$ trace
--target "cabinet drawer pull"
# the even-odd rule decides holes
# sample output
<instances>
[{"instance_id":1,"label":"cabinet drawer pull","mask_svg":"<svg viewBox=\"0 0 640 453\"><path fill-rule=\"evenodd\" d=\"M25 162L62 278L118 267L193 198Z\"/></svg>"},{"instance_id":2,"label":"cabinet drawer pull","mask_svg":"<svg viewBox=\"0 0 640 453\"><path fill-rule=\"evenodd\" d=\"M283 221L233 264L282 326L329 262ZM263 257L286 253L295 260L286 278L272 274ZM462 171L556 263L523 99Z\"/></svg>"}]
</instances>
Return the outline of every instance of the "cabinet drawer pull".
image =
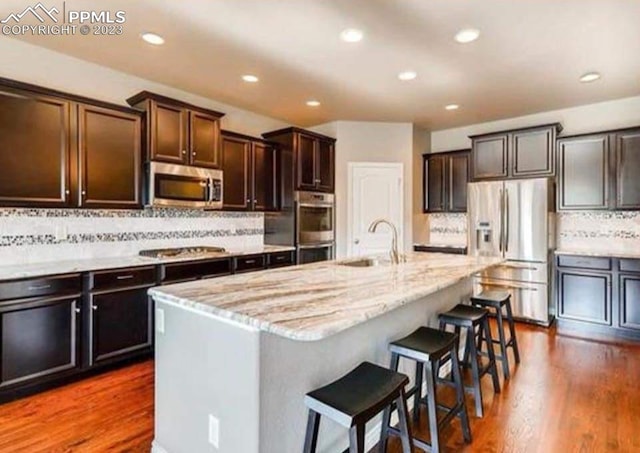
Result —
<instances>
[{"instance_id":1,"label":"cabinet drawer pull","mask_svg":"<svg viewBox=\"0 0 640 453\"><path fill-rule=\"evenodd\" d=\"M48 289L52 288L51 287L50 283L46 285L30 286L29 285L28 290L33 291Z\"/></svg>"},{"instance_id":2,"label":"cabinet drawer pull","mask_svg":"<svg viewBox=\"0 0 640 453\"><path fill-rule=\"evenodd\" d=\"M252 260L245 260L245 264L255 264L256 262L256 260L254 259L250 259Z\"/></svg>"},{"instance_id":3,"label":"cabinet drawer pull","mask_svg":"<svg viewBox=\"0 0 640 453\"><path fill-rule=\"evenodd\" d=\"M119 280L125 280L134 278L134 275L121 275L116 277L118 281Z\"/></svg>"},{"instance_id":4,"label":"cabinet drawer pull","mask_svg":"<svg viewBox=\"0 0 640 453\"><path fill-rule=\"evenodd\" d=\"M275 257L276 261L282 261L286 259L286 257L284 256L277 256Z\"/></svg>"}]
</instances>

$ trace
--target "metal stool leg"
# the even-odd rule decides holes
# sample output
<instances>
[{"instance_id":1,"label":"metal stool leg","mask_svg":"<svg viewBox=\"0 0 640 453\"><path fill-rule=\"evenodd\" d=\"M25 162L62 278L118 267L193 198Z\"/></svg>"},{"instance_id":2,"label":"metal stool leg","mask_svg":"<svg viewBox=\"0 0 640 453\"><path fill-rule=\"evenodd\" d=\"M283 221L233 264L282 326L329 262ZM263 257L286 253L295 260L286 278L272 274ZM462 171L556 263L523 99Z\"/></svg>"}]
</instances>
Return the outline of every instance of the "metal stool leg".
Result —
<instances>
[{"instance_id":1,"label":"metal stool leg","mask_svg":"<svg viewBox=\"0 0 640 453\"><path fill-rule=\"evenodd\" d=\"M306 453L314 453L316 452L318 433L320 420L320 416L321 415L310 409L308 415L308 419L303 452Z\"/></svg>"},{"instance_id":2,"label":"metal stool leg","mask_svg":"<svg viewBox=\"0 0 640 453\"><path fill-rule=\"evenodd\" d=\"M518 365L520 362L520 357L519 350L516 333L511 304L509 299L506 304L506 308L507 312L509 328L510 332L510 341L512 345L515 360Z\"/></svg>"},{"instance_id":3,"label":"metal stool leg","mask_svg":"<svg viewBox=\"0 0 640 453\"><path fill-rule=\"evenodd\" d=\"M409 416L404 389L401 388L400 397L396 399L396 406L398 410L399 418L400 435L403 449L403 453L412 453L413 447L413 443L410 425L409 426L408 420ZM418 366L423 367L419 362Z\"/></svg>"},{"instance_id":4,"label":"metal stool leg","mask_svg":"<svg viewBox=\"0 0 640 453\"><path fill-rule=\"evenodd\" d=\"M437 413L436 388L436 382L434 366L433 362L427 362L425 365L425 377L427 389L427 404L431 443L432 452L435 453L439 452L439 435Z\"/></svg>"},{"instance_id":5,"label":"metal stool leg","mask_svg":"<svg viewBox=\"0 0 640 453\"><path fill-rule=\"evenodd\" d=\"M501 355L501 359L505 380L510 378L509 364L506 343L502 310L499 306L496 311L496 315L498 326L499 341L500 345Z\"/></svg>"},{"instance_id":6,"label":"metal stool leg","mask_svg":"<svg viewBox=\"0 0 640 453\"><path fill-rule=\"evenodd\" d=\"M469 348L470 352L471 365L473 382L473 392L475 401L476 413L477 417L483 417L483 406L481 384L478 356L473 327L469 327L467 330L467 347Z\"/></svg>"}]
</instances>

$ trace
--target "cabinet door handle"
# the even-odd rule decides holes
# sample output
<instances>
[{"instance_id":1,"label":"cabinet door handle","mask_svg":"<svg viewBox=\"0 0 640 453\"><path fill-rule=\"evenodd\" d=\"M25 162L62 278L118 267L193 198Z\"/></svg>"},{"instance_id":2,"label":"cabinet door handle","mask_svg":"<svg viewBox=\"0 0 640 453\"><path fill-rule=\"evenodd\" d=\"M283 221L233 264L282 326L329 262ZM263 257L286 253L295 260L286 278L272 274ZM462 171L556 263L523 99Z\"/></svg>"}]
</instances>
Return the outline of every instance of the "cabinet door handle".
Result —
<instances>
[{"instance_id":1,"label":"cabinet door handle","mask_svg":"<svg viewBox=\"0 0 640 453\"><path fill-rule=\"evenodd\" d=\"M192 156L196 156L196 152L194 150L192 153Z\"/></svg>"},{"instance_id":2,"label":"cabinet door handle","mask_svg":"<svg viewBox=\"0 0 640 453\"><path fill-rule=\"evenodd\" d=\"M96 305L92 305L92 309L93 311L97 311L98 310L98 306Z\"/></svg>"},{"instance_id":3,"label":"cabinet door handle","mask_svg":"<svg viewBox=\"0 0 640 453\"><path fill-rule=\"evenodd\" d=\"M254 259L250 259L252 260L245 260L245 264L252 264L256 263L256 260Z\"/></svg>"},{"instance_id":4,"label":"cabinet door handle","mask_svg":"<svg viewBox=\"0 0 640 453\"><path fill-rule=\"evenodd\" d=\"M29 291L35 291L39 290L50 289L51 287L51 285L49 283L48 285L44 285L30 286L28 288Z\"/></svg>"},{"instance_id":5,"label":"cabinet door handle","mask_svg":"<svg viewBox=\"0 0 640 453\"><path fill-rule=\"evenodd\" d=\"M81 311L81 309L80 308L76 308L74 309L75 313L80 313Z\"/></svg>"},{"instance_id":6,"label":"cabinet door handle","mask_svg":"<svg viewBox=\"0 0 640 453\"><path fill-rule=\"evenodd\" d=\"M121 275L116 277L118 281L119 280L125 280L134 278L134 275Z\"/></svg>"},{"instance_id":7,"label":"cabinet door handle","mask_svg":"<svg viewBox=\"0 0 640 453\"><path fill-rule=\"evenodd\" d=\"M185 155L187 154L187 151L186 150L182 150L182 154Z\"/></svg>"}]
</instances>

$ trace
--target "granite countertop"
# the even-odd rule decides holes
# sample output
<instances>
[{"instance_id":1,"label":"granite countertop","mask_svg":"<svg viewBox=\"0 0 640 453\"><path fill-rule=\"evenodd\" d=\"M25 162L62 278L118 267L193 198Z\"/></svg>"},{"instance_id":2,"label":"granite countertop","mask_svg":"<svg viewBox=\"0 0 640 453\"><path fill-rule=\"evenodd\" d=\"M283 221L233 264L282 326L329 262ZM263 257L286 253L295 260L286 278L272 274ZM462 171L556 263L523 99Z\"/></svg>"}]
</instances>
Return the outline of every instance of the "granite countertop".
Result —
<instances>
[{"instance_id":1,"label":"granite countertop","mask_svg":"<svg viewBox=\"0 0 640 453\"><path fill-rule=\"evenodd\" d=\"M556 250L554 254L559 255L586 256L600 257L619 258L636 259L640 259L640 250L633 250L625 252L602 251L586 250Z\"/></svg>"},{"instance_id":2,"label":"granite countertop","mask_svg":"<svg viewBox=\"0 0 640 453\"><path fill-rule=\"evenodd\" d=\"M267 245L256 248L232 249L222 253L214 253L195 258L190 257L157 258L143 257L138 255L118 257L112 257L88 259L66 260L48 262L0 266L0 280L7 280L63 274L132 267L195 261L267 253L296 250L293 246L276 246Z\"/></svg>"},{"instance_id":3,"label":"granite countertop","mask_svg":"<svg viewBox=\"0 0 640 453\"><path fill-rule=\"evenodd\" d=\"M387 262L373 267L349 267L334 261L277 269L255 273L237 275L153 288L149 292L156 300L181 305L255 327L293 340L308 341L319 340L453 285L475 273L503 262L502 258L480 258L432 253L414 252L407 255L407 262L394 266Z\"/></svg>"}]
</instances>

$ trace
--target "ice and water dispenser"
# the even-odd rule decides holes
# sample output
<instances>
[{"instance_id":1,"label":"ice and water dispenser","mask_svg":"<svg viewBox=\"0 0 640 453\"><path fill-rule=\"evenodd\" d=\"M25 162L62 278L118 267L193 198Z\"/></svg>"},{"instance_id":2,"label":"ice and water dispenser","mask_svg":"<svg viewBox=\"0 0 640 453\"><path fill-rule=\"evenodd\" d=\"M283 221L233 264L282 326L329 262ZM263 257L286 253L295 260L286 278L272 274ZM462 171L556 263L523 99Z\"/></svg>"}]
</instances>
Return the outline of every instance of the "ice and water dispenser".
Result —
<instances>
[{"instance_id":1,"label":"ice and water dispenser","mask_svg":"<svg viewBox=\"0 0 640 453\"><path fill-rule=\"evenodd\" d=\"M487 221L479 221L476 225L476 238L475 236L476 250L481 254L485 253L489 254L493 253L493 231L491 227L491 223Z\"/></svg>"}]
</instances>

